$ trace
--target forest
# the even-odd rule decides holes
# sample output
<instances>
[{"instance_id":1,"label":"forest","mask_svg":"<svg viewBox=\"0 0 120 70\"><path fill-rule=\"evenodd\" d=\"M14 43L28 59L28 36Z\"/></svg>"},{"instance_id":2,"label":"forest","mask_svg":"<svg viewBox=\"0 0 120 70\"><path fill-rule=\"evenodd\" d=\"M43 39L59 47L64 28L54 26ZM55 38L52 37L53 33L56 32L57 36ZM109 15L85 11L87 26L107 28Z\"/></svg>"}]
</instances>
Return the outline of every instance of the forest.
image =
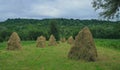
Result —
<instances>
[{"instance_id":1,"label":"forest","mask_svg":"<svg viewBox=\"0 0 120 70\"><path fill-rule=\"evenodd\" d=\"M38 36L44 35L47 39L48 40L50 36L50 23L55 23L58 29L60 39L61 37L65 37L66 39L71 36L75 37L77 34L83 27L88 26L90 29L92 33L94 38L99 39L120 39L120 21L106 21L93 19L89 20L72 19L59 18L49 19L40 19L42 20L34 19L26 19L18 18L14 19L8 19L2 22L0 22L0 42L7 41L12 32L17 32L19 35L22 41L23 39L23 41L30 40L36 40Z\"/></svg>"}]
</instances>

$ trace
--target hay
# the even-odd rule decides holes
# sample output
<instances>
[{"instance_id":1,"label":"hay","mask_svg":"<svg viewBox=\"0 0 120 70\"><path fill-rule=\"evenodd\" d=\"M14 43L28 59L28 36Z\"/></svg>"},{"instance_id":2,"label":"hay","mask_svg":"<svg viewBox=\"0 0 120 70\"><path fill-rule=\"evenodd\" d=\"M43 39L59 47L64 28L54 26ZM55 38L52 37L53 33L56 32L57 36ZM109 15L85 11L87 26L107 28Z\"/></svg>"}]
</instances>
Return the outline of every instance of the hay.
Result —
<instances>
[{"instance_id":1,"label":"hay","mask_svg":"<svg viewBox=\"0 0 120 70\"><path fill-rule=\"evenodd\" d=\"M60 40L63 44L64 43L66 42L66 38L60 38Z\"/></svg>"},{"instance_id":2,"label":"hay","mask_svg":"<svg viewBox=\"0 0 120 70\"><path fill-rule=\"evenodd\" d=\"M74 40L72 36L71 35L68 39L67 43L71 45L75 44L74 43Z\"/></svg>"},{"instance_id":3,"label":"hay","mask_svg":"<svg viewBox=\"0 0 120 70\"><path fill-rule=\"evenodd\" d=\"M9 39L7 43L7 50L17 50L21 49L20 39L17 33L15 32L13 32Z\"/></svg>"},{"instance_id":4,"label":"hay","mask_svg":"<svg viewBox=\"0 0 120 70\"><path fill-rule=\"evenodd\" d=\"M39 38L38 36L36 43L36 47L38 47L42 48L46 47L46 38L42 36L40 36Z\"/></svg>"},{"instance_id":5,"label":"hay","mask_svg":"<svg viewBox=\"0 0 120 70\"><path fill-rule=\"evenodd\" d=\"M44 41L46 41L46 37L42 36Z\"/></svg>"},{"instance_id":6,"label":"hay","mask_svg":"<svg viewBox=\"0 0 120 70\"><path fill-rule=\"evenodd\" d=\"M69 53L68 54L68 58L75 59L79 60L80 59L87 61L95 61L97 57L97 52L93 38L91 33L89 29L87 28L89 27L86 27L82 29L78 34L75 39L75 42L72 48L71 48Z\"/></svg>"},{"instance_id":7,"label":"hay","mask_svg":"<svg viewBox=\"0 0 120 70\"><path fill-rule=\"evenodd\" d=\"M57 44L57 43L55 38L52 34L49 39L49 44L47 45L52 46L56 46Z\"/></svg>"}]
</instances>

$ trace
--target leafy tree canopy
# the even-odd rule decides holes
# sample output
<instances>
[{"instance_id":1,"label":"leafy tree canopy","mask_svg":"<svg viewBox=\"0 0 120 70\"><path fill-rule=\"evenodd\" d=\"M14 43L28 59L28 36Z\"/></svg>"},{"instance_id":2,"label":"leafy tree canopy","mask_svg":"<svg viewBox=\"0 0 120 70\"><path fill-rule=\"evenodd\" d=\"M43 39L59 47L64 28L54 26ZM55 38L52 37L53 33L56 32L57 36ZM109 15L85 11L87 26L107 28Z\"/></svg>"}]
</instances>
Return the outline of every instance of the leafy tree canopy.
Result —
<instances>
[{"instance_id":1,"label":"leafy tree canopy","mask_svg":"<svg viewBox=\"0 0 120 70\"><path fill-rule=\"evenodd\" d=\"M102 9L102 12L100 12L100 16L104 18L111 19L116 18L120 19L119 18L120 11L119 13L120 7L120 0L93 0L92 5L94 6L92 7L96 9L94 10Z\"/></svg>"}]
</instances>

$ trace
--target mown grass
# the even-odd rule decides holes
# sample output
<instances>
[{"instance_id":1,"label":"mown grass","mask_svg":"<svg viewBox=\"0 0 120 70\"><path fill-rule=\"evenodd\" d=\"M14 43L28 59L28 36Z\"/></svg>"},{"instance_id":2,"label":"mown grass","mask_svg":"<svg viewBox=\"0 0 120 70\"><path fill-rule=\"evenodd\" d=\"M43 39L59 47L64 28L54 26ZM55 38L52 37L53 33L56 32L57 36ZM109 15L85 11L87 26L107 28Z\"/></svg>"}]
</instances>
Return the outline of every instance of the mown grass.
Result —
<instances>
[{"instance_id":1,"label":"mown grass","mask_svg":"<svg viewBox=\"0 0 120 70\"><path fill-rule=\"evenodd\" d=\"M23 41L22 44L22 50L18 51L7 51L5 45L6 47L6 42L2 43L0 43L0 70L120 70L120 50L113 49L100 46L99 44L95 44L97 45L98 55L98 60L95 62L87 62L79 60L80 61L72 60L67 58L67 53L68 55L69 49L72 47L69 44L65 43L61 43L57 46L48 46L45 48L38 48L34 46L36 46L35 41Z\"/></svg>"}]
</instances>

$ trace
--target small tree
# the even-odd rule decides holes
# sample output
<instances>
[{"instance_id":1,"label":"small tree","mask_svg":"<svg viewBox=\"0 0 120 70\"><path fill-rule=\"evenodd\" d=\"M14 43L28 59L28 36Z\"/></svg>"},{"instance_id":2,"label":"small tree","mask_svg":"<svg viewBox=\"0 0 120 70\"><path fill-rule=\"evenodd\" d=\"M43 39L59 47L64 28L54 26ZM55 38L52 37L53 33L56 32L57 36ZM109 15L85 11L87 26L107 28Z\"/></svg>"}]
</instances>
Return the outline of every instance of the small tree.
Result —
<instances>
[{"instance_id":1,"label":"small tree","mask_svg":"<svg viewBox=\"0 0 120 70\"><path fill-rule=\"evenodd\" d=\"M50 36L52 33L55 37L57 42L59 39L59 32L57 24L57 21L53 20L51 21L50 22Z\"/></svg>"}]
</instances>

